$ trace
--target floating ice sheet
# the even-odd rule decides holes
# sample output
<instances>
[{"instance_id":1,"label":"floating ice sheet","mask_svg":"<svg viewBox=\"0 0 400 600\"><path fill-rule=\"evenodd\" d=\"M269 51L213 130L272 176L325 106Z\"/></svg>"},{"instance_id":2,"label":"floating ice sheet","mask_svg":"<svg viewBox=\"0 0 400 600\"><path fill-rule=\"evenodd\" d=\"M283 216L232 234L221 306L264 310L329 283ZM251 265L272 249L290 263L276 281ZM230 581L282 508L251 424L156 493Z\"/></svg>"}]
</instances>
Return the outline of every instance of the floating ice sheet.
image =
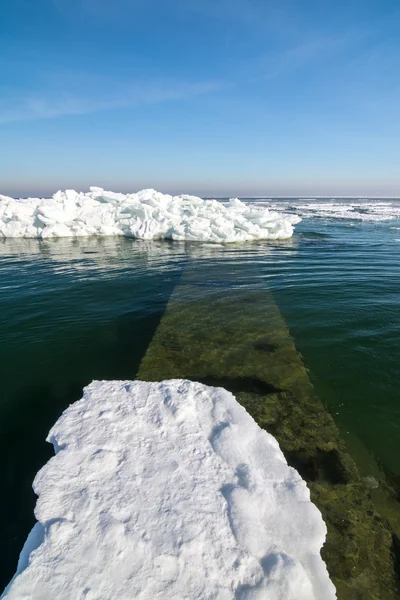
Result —
<instances>
[{"instance_id":1,"label":"floating ice sheet","mask_svg":"<svg viewBox=\"0 0 400 600\"><path fill-rule=\"evenodd\" d=\"M256 206L261 204L267 206L271 209L281 211L285 209L298 215L305 218L332 219L339 219L360 221L375 222L400 219L400 203L399 199L387 200L373 199L375 200L361 199L357 200L349 199L326 199L322 200L310 199L296 199L292 201L272 201L258 200L253 204Z\"/></svg>"},{"instance_id":2,"label":"floating ice sheet","mask_svg":"<svg viewBox=\"0 0 400 600\"><path fill-rule=\"evenodd\" d=\"M84 390L84 398L67 409L50 432L48 440L53 443L56 454L37 475L34 485L38 498L35 514L38 520L22 551L17 573L2 597L8 600L68 600L81 598L101 600L162 599L209 599L330 600L337 597L319 553L327 532L320 513L310 501L309 490L297 472L288 465L275 439L259 427L228 391L182 380L157 383L136 381L94 382Z\"/></svg>"},{"instance_id":3,"label":"floating ice sheet","mask_svg":"<svg viewBox=\"0 0 400 600\"><path fill-rule=\"evenodd\" d=\"M16 237L37 238L120 235L142 239L166 239L223 243L265 239L286 239L292 236L294 224L302 220L295 215L286 215L271 211L264 206L250 206L234 198L227 204L186 195L178 196L165 195L154 190L145 190L131 194L119 194L92 187L89 193L78 193L72 190L59 191L50 199L31 198L18 200L0 195L0 237Z\"/></svg>"}]
</instances>

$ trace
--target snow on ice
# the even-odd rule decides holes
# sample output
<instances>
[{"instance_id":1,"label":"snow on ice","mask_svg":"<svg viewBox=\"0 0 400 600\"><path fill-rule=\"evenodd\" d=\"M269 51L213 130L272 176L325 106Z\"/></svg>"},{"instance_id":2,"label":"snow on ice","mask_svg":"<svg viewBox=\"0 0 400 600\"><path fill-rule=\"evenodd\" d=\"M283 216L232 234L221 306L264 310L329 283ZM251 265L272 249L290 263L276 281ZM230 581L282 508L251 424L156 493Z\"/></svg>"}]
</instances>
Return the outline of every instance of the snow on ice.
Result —
<instances>
[{"instance_id":1,"label":"snow on ice","mask_svg":"<svg viewBox=\"0 0 400 600\"><path fill-rule=\"evenodd\" d=\"M94 382L84 390L84 397L66 410L48 435L56 454L36 476L33 487L38 497L35 513L38 520L22 551L16 575L2 596L8 600L61 600L202 599L332 600L337 596L319 552L326 536L326 527L318 510L311 502L308 488L297 472L288 466L276 440L258 425L228 391L183 380L154 383L122 381Z\"/></svg>"},{"instance_id":2,"label":"snow on ice","mask_svg":"<svg viewBox=\"0 0 400 600\"><path fill-rule=\"evenodd\" d=\"M271 211L264 206L249 206L237 199L233 199L226 204L213 200L206 200L193 196L170 196L149 189L127 195L105 191L100 188L92 187L88 193L78 193L72 190L59 191L50 199L15 199L0 195L0 237L50 238L88 236L126 236L141 239L164 239L226 243L252 240L283 239L291 237L293 233L293 225L301 221L299 217Z\"/></svg>"}]
</instances>

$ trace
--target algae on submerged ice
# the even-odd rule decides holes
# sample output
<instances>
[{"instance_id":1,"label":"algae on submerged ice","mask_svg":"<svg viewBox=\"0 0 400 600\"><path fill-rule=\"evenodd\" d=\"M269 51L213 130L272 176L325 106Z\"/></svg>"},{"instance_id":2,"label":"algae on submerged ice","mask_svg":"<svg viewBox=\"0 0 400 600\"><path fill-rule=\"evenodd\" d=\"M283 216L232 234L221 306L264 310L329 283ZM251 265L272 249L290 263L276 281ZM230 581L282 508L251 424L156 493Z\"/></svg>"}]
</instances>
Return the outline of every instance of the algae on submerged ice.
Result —
<instances>
[{"instance_id":1,"label":"algae on submerged ice","mask_svg":"<svg viewBox=\"0 0 400 600\"><path fill-rule=\"evenodd\" d=\"M276 438L289 464L296 468L308 484L313 502L320 509L329 531L322 553L340 600L394 600L398 597L397 560L393 552L393 536L395 532L379 512L358 472L356 465L341 438L332 417L314 391L304 364L271 293L266 290L239 287L231 294L232 281L225 288L225 279L231 276L218 265L201 273L200 268L187 269L171 297L169 304L139 369L138 378L152 380L183 377L210 385L219 385L231 391L258 423Z\"/></svg>"}]
</instances>

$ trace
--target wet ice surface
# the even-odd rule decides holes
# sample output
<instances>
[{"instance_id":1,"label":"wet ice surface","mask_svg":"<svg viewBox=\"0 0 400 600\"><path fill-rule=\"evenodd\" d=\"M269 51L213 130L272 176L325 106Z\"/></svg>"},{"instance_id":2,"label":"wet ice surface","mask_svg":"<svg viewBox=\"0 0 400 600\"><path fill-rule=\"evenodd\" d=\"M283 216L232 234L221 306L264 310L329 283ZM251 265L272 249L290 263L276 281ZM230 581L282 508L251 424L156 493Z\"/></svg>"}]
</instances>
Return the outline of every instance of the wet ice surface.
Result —
<instances>
[{"instance_id":1,"label":"wet ice surface","mask_svg":"<svg viewBox=\"0 0 400 600\"><path fill-rule=\"evenodd\" d=\"M230 200L227 204L186 195L172 196L149 190L124 195L93 187L89 193L79 193L73 190L59 191L50 199L31 198L18 200L0 195L0 237L53 238L87 236L124 236L142 239L166 239L223 243L270 239L274 240L291 238L294 224L300 221L299 217L271 211L265 206L249 206L237 199Z\"/></svg>"},{"instance_id":2,"label":"wet ice surface","mask_svg":"<svg viewBox=\"0 0 400 600\"><path fill-rule=\"evenodd\" d=\"M172 380L159 383L120 381L94 382L85 389L83 399L69 406L50 432L48 438L57 453L37 475L33 486L38 497L35 514L38 521L29 537L21 554L17 574L3 596L9 600L25 598L40 600L80 598L102 600L137 598L208 599L330 600L337 597L319 552L327 531L318 509L311 503L308 488L297 472L288 465L275 439L260 428L228 391L183 380Z\"/></svg>"}]
</instances>

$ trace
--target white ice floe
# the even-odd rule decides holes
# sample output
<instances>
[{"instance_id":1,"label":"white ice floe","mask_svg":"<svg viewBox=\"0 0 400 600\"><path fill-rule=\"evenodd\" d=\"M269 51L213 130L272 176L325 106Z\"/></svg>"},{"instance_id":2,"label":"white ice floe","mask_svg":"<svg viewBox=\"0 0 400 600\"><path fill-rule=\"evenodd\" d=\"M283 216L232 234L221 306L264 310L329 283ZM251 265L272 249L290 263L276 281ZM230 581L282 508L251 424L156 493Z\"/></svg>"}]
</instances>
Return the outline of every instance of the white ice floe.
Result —
<instances>
[{"instance_id":1,"label":"white ice floe","mask_svg":"<svg viewBox=\"0 0 400 600\"><path fill-rule=\"evenodd\" d=\"M226 204L212 200L206 200L193 196L170 196L149 189L127 195L105 191L100 188L91 187L89 193L78 193L72 190L59 191L50 199L31 198L19 200L0 195L0 237L49 238L87 236L125 236L143 239L166 239L223 243L268 239L286 239L292 236L294 224L302 220L295 215L286 215L270 211L266 206L253 207L235 199Z\"/></svg>"},{"instance_id":2,"label":"white ice floe","mask_svg":"<svg viewBox=\"0 0 400 600\"><path fill-rule=\"evenodd\" d=\"M276 440L258 426L228 391L182 380L174 380L158 383L120 381L94 382L84 390L84 397L67 409L49 433L48 440L53 443L56 454L36 476L34 488L38 498L35 513L38 520L22 551L16 575L2 597L8 600L127 600L135 599L246 600L331 600L337 597L319 552L325 539L326 527L318 510L311 502L308 488L297 472L287 464Z\"/></svg>"},{"instance_id":3,"label":"white ice floe","mask_svg":"<svg viewBox=\"0 0 400 600\"><path fill-rule=\"evenodd\" d=\"M270 209L281 211L285 209L291 211L304 218L333 219L339 219L375 222L392 220L400 218L400 202L395 199L391 201L373 200L359 199L361 200L340 199L334 200L298 199L298 200L278 202L274 201L265 203ZM257 201L254 205L260 204Z\"/></svg>"}]
</instances>

